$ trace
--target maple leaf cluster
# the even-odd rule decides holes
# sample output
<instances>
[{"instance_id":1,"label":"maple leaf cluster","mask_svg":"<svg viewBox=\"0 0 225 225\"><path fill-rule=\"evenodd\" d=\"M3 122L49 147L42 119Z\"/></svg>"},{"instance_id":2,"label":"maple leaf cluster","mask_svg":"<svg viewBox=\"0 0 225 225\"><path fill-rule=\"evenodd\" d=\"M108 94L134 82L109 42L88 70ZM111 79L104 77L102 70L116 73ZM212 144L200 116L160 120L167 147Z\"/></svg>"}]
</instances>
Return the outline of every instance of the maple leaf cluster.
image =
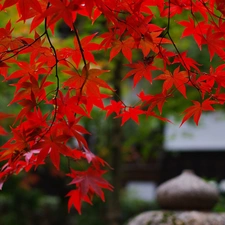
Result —
<instances>
[{"instance_id":1,"label":"maple leaf cluster","mask_svg":"<svg viewBox=\"0 0 225 225\"><path fill-rule=\"evenodd\" d=\"M112 190L112 187L103 177L107 163L92 152L85 138L90 133L82 126L82 118L86 117L91 119L91 112L95 106L105 111L107 117L112 114L117 118L121 118L121 126L130 119L139 124L139 116L154 117L163 121L169 121L162 116L164 104L177 93L192 105L184 110L182 124L192 117L197 125L203 111L214 111L213 105L223 105L225 101L225 6L224 0L0 0L1 18L7 18L7 11L16 7L17 15L17 21L14 25L10 20L0 30L0 74L3 78L3 82L9 83L16 89L9 105L15 104L20 107L20 112L16 115L0 112L0 121L9 118L14 120L8 133L4 128L0 126L0 135L7 135L9 140L0 147L0 161L4 163L0 172L0 183L1 187L10 175L18 173L23 170L27 172L45 163L48 157L56 169L60 170L60 159L62 155L75 162L86 161L89 167L83 171L76 171L73 167L67 176L73 180L69 183L75 188L68 193L68 208L75 207L80 214L83 200L91 204L93 195L97 195L104 201L104 193L102 189ZM145 80L150 86L156 82L160 82L162 87L160 91L154 94L142 90L137 95L140 101L134 105L128 105L120 99L111 99L115 91L104 78L110 71L101 68L95 56L94 51L109 52L108 61L111 62L120 54L129 62L123 66L129 71L124 75L123 80L132 79L134 89L140 81ZM202 65L189 56L188 50L181 51L170 33L170 27L173 17L183 13L188 16L180 17L175 21L182 31L180 38L192 37L200 52L205 45L208 50L209 59L207 63L209 71L201 71ZM93 27L100 16L106 20L106 32L90 34L81 38L75 24L76 20L80 15L88 18ZM74 34L72 46L58 48L54 44L54 37L57 23L63 20ZM29 23L30 33L26 36L18 36L13 32L18 23ZM198 99L190 99L188 93L192 89L199 93ZM215 58L221 63L216 69L210 64ZM165 21L164 26L157 24L157 16ZM141 57L137 61L134 55L138 53ZM78 143L73 146L69 143L72 141Z\"/></svg>"}]
</instances>

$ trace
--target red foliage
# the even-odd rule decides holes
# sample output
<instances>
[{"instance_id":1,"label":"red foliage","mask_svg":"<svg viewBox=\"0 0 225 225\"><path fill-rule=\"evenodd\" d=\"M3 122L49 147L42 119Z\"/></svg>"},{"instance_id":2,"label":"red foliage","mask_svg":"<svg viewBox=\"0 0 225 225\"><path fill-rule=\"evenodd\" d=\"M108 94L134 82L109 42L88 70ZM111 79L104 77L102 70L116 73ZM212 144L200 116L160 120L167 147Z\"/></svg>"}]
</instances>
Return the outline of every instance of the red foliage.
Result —
<instances>
[{"instance_id":1,"label":"red foliage","mask_svg":"<svg viewBox=\"0 0 225 225\"><path fill-rule=\"evenodd\" d=\"M84 136L90 133L80 123L83 117L91 118L91 113L94 106L106 111L106 117L113 113L116 118L122 118L121 126L130 119L139 124L139 116L143 114L148 117L154 117L163 121L171 122L162 116L164 106L169 99L175 97L175 92L193 105L183 110L184 115L181 125L192 117L197 125L203 111L213 111L216 105L225 104L225 31L225 4L223 0L124 0L1 0L1 18L8 17L7 10L13 7L17 8L17 21L14 25L10 20L0 30L0 74L5 82L9 82L16 88L10 104L18 104L22 110L16 115L0 112L0 122L9 116L13 122L9 133L0 125L0 135L8 135L8 141L0 147L0 161L4 162L0 172L0 188L8 177L23 170L27 171L45 163L48 156L56 169L60 170L60 157L63 156L75 161L86 160L89 166L86 171L77 171L71 168L71 173L66 175L72 179L70 184L76 186L68 194L69 199L68 206L69 210L74 205L80 214L82 201L91 203L93 194L104 200L104 193L102 189L112 190L112 186L102 177L105 172L104 166L109 166L106 162L91 152ZM95 56L94 51L109 51L108 62L114 61L119 53L130 63L123 66L129 69L122 80L133 78L133 89L143 80L150 85L156 82L162 83L162 90L155 94L142 91L138 94L139 102L134 105L128 105L119 98L116 100L110 99L115 91L104 79L110 71L101 69ZM209 71L202 71L202 66L189 56L189 50L181 51L170 32L173 19L182 31L177 40L191 36L201 51L205 44L207 47L209 60L205 63ZM81 38L75 24L79 14L88 17L93 27L99 16L103 17L107 25L105 33L94 33ZM74 34L74 42L66 48L56 47L52 38L55 34L56 24L62 19ZM30 22L30 33L29 37L15 35L14 27L23 22ZM192 89L199 93L197 99L190 99L188 92ZM70 140L76 140L77 148L72 148L69 144ZM220 65L215 68L210 64L216 58ZM165 22L162 28L157 22L158 17ZM109 104L105 106L105 98L109 99ZM178 13L185 16L175 18ZM159 15L155 13L158 8ZM39 32L44 27L43 33ZM102 40L95 41L98 37Z\"/></svg>"}]
</instances>

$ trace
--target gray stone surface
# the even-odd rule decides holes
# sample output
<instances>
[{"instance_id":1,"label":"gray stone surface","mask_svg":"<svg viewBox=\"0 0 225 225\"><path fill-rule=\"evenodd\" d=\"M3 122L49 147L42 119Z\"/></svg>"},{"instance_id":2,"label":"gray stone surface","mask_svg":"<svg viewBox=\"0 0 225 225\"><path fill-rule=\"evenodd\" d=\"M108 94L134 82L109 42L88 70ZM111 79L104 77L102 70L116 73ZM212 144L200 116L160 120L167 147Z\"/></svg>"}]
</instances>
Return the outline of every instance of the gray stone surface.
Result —
<instances>
[{"instance_id":1,"label":"gray stone surface","mask_svg":"<svg viewBox=\"0 0 225 225\"><path fill-rule=\"evenodd\" d=\"M203 211L212 209L217 202L219 198L219 194L217 189L213 185L206 182L202 179L194 174L191 170L185 170L182 174L174 178L169 180L162 184L157 188L157 200L162 209L183 210L198 210Z\"/></svg>"},{"instance_id":2,"label":"gray stone surface","mask_svg":"<svg viewBox=\"0 0 225 225\"><path fill-rule=\"evenodd\" d=\"M225 225L225 213L213 213L209 212L191 211L151 211L147 212L144 212L130 220L127 224L128 225Z\"/></svg>"}]
</instances>

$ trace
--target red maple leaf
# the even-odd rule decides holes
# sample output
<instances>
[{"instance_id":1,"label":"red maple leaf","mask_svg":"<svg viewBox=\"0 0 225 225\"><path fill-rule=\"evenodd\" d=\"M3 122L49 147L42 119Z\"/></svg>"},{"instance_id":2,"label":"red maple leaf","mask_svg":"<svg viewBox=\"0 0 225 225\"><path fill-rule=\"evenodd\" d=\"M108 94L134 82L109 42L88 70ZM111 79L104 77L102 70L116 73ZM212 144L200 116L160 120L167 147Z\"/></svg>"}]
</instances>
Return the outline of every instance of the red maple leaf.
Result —
<instances>
[{"instance_id":1,"label":"red maple leaf","mask_svg":"<svg viewBox=\"0 0 225 225\"><path fill-rule=\"evenodd\" d=\"M7 135L8 134L5 129L1 126L0 127L0 135Z\"/></svg>"},{"instance_id":2,"label":"red maple leaf","mask_svg":"<svg viewBox=\"0 0 225 225\"><path fill-rule=\"evenodd\" d=\"M92 163L92 165L96 168L101 168L103 166L108 166L110 169L110 165L105 161L91 152L89 149L85 149L84 147L84 151L83 153L85 157L89 164Z\"/></svg>"},{"instance_id":3,"label":"red maple leaf","mask_svg":"<svg viewBox=\"0 0 225 225\"><path fill-rule=\"evenodd\" d=\"M91 204L92 204L92 203L89 197L87 196L82 196L80 190L78 189L73 190L69 191L67 195L65 196L69 197L68 206L68 212L70 212L71 207L74 206L76 210L77 210L80 215L81 213L81 205L83 201L88 203Z\"/></svg>"},{"instance_id":4,"label":"red maple leaf","mask_svg":"<svg viewBox=\"0 0 225 225\"><path fill-rule=\"evenodd\" d=\"M185 69L189 71L190 71L192 67L194 69L198 72L200 72L200 69L197 67L201 65L199 64L193 59L189 57L187 57L187 52L183 52L181 53L175 57L173 63L178 63L182 64Z\"/></svg>"},{"instance_id":5,"label":"red maple leaf","mask_svg":"<svg viewBox=\"0 0 225 225\"><path fill-rule=\"evenodd\" d=\"M147 116L154 117L164 122L168 122L172 123L170 120L159 115L158 115L153 111L148 111L146 114Z\"/></svg>"},{"instance_id":6,"label":"red maple leaf","mask_svg":"<svg viewBox=\"0 0 225 225\"><path fill-rule=\"evenodd\" d=\"M112 44L112 48L110 52L110 62L121 50L123 54L130 63L132 60L132 50L134 46L135 43L133 38L127 38L129 39L121 40L123 41L117 40L113 41Z\"/></svg>"},{"instance_id":7,"label":"red maple leaf","mask_svg":"<svg viewBox=\"0 0 225 225\"><path fill-rule=\"evenodd\" d=\"M179 67L178 67L174 70L173 74L167 70L163 72L165 73L156 77L155 80L165 80L163 84L163 92L166 92L174 85L185 98L187 98L186 93L186 86L185 86L188 82L189 81L188 77L188 73L185 71L180 71Z\"/></svg>"},{"instance_id":8,"label":"red maple leaf","mask_svg":"<svg viewBox=\"0 0 225 225\"><path fill-rule=\"evenodd\" d=\"M87 65L83 67L81 75L76 72L72 71L63 71L66 73L70 75L71 77L67 79L64 83L64 86L67 86L76 90L80 91L88 96L95 96L100 97L100 87L112 90L112 88L103 80L99 78L100 75L106 72L108 72L108 70L92 69L90 69L90 64L87 64Z\"/></svg>"},{"instance_id":9,"label":"red maple leaf","mask_svg":"<svg viewBox=\"0 0 225 225\"><path fill-rule=\"evenodd\" d=\"M2 112L0 112L0 120L7 118L14 117L15 115Z\"/></svg>"},{"instance_id":10,"label":"red maple leaf","mask_svg":"<svg viewBox=\"0 0 225 225\"><path fill-rule=\"evenodd\" d=\"M111 100L110 103L110 105L106 106L105 109L107 111L106 116L107 117L113 113L116 113L118 116L119 114L121 110L121 109L125 108L125 107L121 101L117 102L113 100Z\"/></svg>"},{"instance_id":11,"label":"red maple leaf","mask_svg":"<svg viewBox=\"0 0 225 225\"><path fill-rule=\"evenodd\" d=\"M100 197L103 201L105 200L104 193L101 189L105 189L112 190L113 188L102 176L106 171L98 169L97 171L94 167L89 167L87 171L79 172L80 171L71 170L71 173L66 175L72 178L72 181L69 183L70 185L75 184L77 189L74 191L69 192L67 196L71 197L68 203L68 208L70 211L70 209L73 204L78 211L80 214L81 205L82 201L85 201L90 203L90 196L91 198L93 194L95 194Z\"/></svg>"},{"instance_id":12,"label":"red maple leaf","mask_svg":"<svg viewBox=\"0 0 225 225\"><path fill-rule=\"evenodd\" d=\"M213 29L211 25L208 29L207 33L206 33L205 37L202 38L202 43L207 45L210 56L210 61L212 61L212 57L213 59L215 53L220 57L223 59L225 58L225 51L223 50L225 47L225 40L220 39L223 38L223 32L213 32Z\"/></svg>"},{"instance_id":13,"label":"red maple leaf","mask_svg":"<svg viewBox=\"0 0 225 225\"><path fill-rule=\"evenodd\" d=\"M217 7L217 11L218 9L223 15L224 17L225 15L225 2L222 0L216 0Z\"/></svg>"},{"instance_id":14,"label":"red maple leaf","mask_svg":"<svg viewBox=\"0 0 225 225\"><path fill-rule=\"evenodd\" d=\"M125 79L131 76L134 76L133 81L133 86L135 87L137 84L143 77L151 83L152 83L152 70L157 70L157 67L153 66L152 63L147 63L139 61L139 62L126 65L133 68L132 70L127 73L123 79Z\"/></svg>"},{"instance_id":15,"label":"red maple leaf","mask_svg":"<svg viewBox=\"0 0 225 225\"><path fill-rule=\"evenodd\" d=\"M49 7L42 13L41 18L45 19L43 18L49 17L48 21L48 26L54 25L58 20L63 19L68 26L73 30L74 29L73 24L74 20L75 22L76 14L76 10L77 10L81 7L74 1L69 2L66 0L61 0L63 1L57 0L49 0L49 1L51 4L51 6Z\"/></svg>"},{"instance_id":16,"label":"red maple leaf","mask_svg":"<svg viewBox=\"0 0 225 225\"><path fill-rule=\"evenodd\" d=\"M109 31L110 32L103 33L100 37L104 39L100 44L100 48L104 48L106 50L112 46L112 44L115 40L115 35L114 30L113 32L111 28Z\"/></svg>"},{"instance_id":17,"label":"red maple leaf","mask_svg":"<svg viewBox=\"0 0 225 225\"><path fill-rule=\"evenodd\" d=\"M140 41L139 47L142 51L145 58L150 52L151 51L155 52L157 54L159 51L159 45L166 43L171 43L171 41L163 37L160 37L160 34L163 32L161 31L157 31L153 32L149 32L147 33L143 36L142 37Z\"/></svg>"},{"instance_id":18,"label":"red maple leaf","mask_svg":"<svg viewBox=\"0 0 225 225\"><path fill-rule=\"evenodd\" d=\"M212 104L215 104L216 102L212 100L208 99L206 99L201 103L197 101L193 101L193 103L194 105L187 108L183 113L185 114L183 119L180 125L181 127L183 123L192 117L193 117L195 123L198 125L200 117L201 117L202 111L212 111L215 109L212 106Z\"/></svg>"},{"instance_id":19,"label":"red maple leaf","mask_svg":"<svg viewBox=\"0 0 225 225\"><path fill-rule=\"evenodd\" d=\"M202 21L196 24L192 18L189 18L189 21L183 21L177 22L180 24L185 27L186 27L183 32L181 38L188 36L193 36L193 37L199 48L200 49L201 49L202 43L202 39L207 32L208 28L209 28L209 24L206 23L206 21Z\"/></svg>"},{"instance_id":20,"label":"red maple leaf","mask_svg":"<svg viewBox=\"0 0 225 225\"><path fill-rule=\"evenodd\" d=\"M48 155L50 155L50 158L54 166L59 170L60 160L60 154L67 156L73 156L69 147L67 147L65 143L68 141L69 137L70 136L65 135L61 135L57 127L54 127L54 130L53 127L49 135L45 135L45 137L43 137L41 141L40 141L31 148L34 150L38 150L39 152L37 156L36 168L40 163L41 165L47 156Z\"/></svg>"},{"instance_id":21,"label":"red maple leaf","mask_svg":"<svg viewBox=\"0 0 225 225\"><path fill-rule=\"evenodd\" d=\"M80 45L81 43L82 49L82 54L80 48L78 41L76 37L74 38L74 42L75 50L72 51L72 58L75 63L76 63L77 67L79 67L80 62L82 58L82 55L83 54L86 60L92 63L96 64L94 57L92 52L98 50L99 50L99 45L96 43L90 43L92 39L96 36L97 33L90 35L80 40Z\"/></svg>"},{"instance_id":22,"label":"red maple leaf","mask_svg":"<svg viewBox=\"0 0 225 225\"><path fill-rule=\"evenodd\" d=\"M164 3L167 7L168 6L161 14L161 16L166 17L170 17L168 16L172 17L178 14L181 14L184 9L189 9L187 8L191 7L192 3L191 4L189 0L181 0L183 1L175 0L171 0L171 1L169 4L168 2Z\"/></svg>"},{"instance_id":23,"label":"red maple leaf","mask_svg":"<svg viewBox=\"0 0 225 225\"><path fill-rule=\"evenodd\" d=\"M86 141L84 137L85 134L90 134L84 127L79 124L78 123L80 119L81 118L76 118L72 117L74 118L69 118L68 121L63 120L62 122L56 125L55 124L55 128L63 131L63 135L68 138L68 137L72 137L75 138L79 146L79 148L84 148L82 147L88 148L87 142Z\"/></svg>"},{"instance_id":24,"label":"red maple leaf","mask_svg":"<svg viewBox=\"0 0 225 225\"><path fill-rule=\"evenodd\" d=\"M222 88L220 87L224 87L225 89L225 64L222 64L220 65L214 70L211 66L210 71L209 78L207 79L211 79L210 78L214 80L215 82L216 80L216 82L218 86L218 91ZM214 84L214 82L212 83ZM212 89L212 86L211 87Z\"/></svg>"},{"instance_id":25,"label":"red maple leaf","mask_svg":"<svg viewBox=\"0 0 225 225\"><path fill-rule=\"evenodd\" d=\"M148 107L147 113L151 113L157 105L158 111L159 109L160 114L162 114L162 110L163 106L165 103L168 97L172 96L166 92L161 93L153 95L143 93L145 92L143 91L142 90L138 96L143 102L143 105Z\"/></svg>"},{"instance_id":26,"label":"red maple leaf","mask_svg":"<svg viewBox=\"0 0 225 225\"><path fill-rule=\"evenodd\" d=\"M139 115L146 113L144 111L140 109L141 108L137 106L135 107L129 107L128 110L125 108L124 109L118 116L115 116L117 117L115 118L122 117L121 127L122 126L123 126L125 122L129 120L130 119L131 119L134 121L138 124L139 122Z\"/></svg>"}]
</instances>

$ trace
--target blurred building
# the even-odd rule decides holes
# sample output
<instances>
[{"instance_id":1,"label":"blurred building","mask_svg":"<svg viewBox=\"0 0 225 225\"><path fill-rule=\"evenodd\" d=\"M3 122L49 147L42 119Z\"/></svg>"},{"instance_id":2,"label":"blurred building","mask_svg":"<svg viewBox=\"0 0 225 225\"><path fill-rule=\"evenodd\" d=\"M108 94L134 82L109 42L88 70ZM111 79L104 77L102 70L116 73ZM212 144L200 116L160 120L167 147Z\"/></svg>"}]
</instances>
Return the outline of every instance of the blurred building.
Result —
<instances>
[{"instance_id":1,"label":"blurred building","mask_svg":"<svg viewBox=\"0 0 225 225\"><path fill-rule=\"evenodd\" d=\"M200 121L199 126L191 123L184 123L180 128L178 124L167 124L165 128L165 137L164 146L165 152L162 167L161 175L161 180L166 180L180 173L184 169L190 169L194 170L196 174L207 179L212 179L219 181L225 178L225 114L220 112L211 113L203 114Z\"/></svg>"},{"instance_id":2,"label":"blurred building","mask_svg":"<svg viewBox=\"0 0 225 225\"><path fill-rule=\"evenodd\" d=\"M199 176L209 180L213 180L219 182L225 178L225 114L220 112L215 112L213 113L207 113L202 115L199 125L197 126L193 123L187 122L180 127L180 121L173 124L167 123L164 129L164 145L163 147L164 151L154 160L150 159L148 163L140 164L136 163L136 165L129 164L124 166L125 179L127 179L127 186L130 191L131 185L133 190L136 188L136 192L140 191L147 187L142 186L144 180L153 194L154 194L154 187L163 182L180 174L185 169L191 169ZM153 195L152 200L154 200L154 195ZM174 121L172 117L172 121Z\"/></svg>"}]
</instances>

